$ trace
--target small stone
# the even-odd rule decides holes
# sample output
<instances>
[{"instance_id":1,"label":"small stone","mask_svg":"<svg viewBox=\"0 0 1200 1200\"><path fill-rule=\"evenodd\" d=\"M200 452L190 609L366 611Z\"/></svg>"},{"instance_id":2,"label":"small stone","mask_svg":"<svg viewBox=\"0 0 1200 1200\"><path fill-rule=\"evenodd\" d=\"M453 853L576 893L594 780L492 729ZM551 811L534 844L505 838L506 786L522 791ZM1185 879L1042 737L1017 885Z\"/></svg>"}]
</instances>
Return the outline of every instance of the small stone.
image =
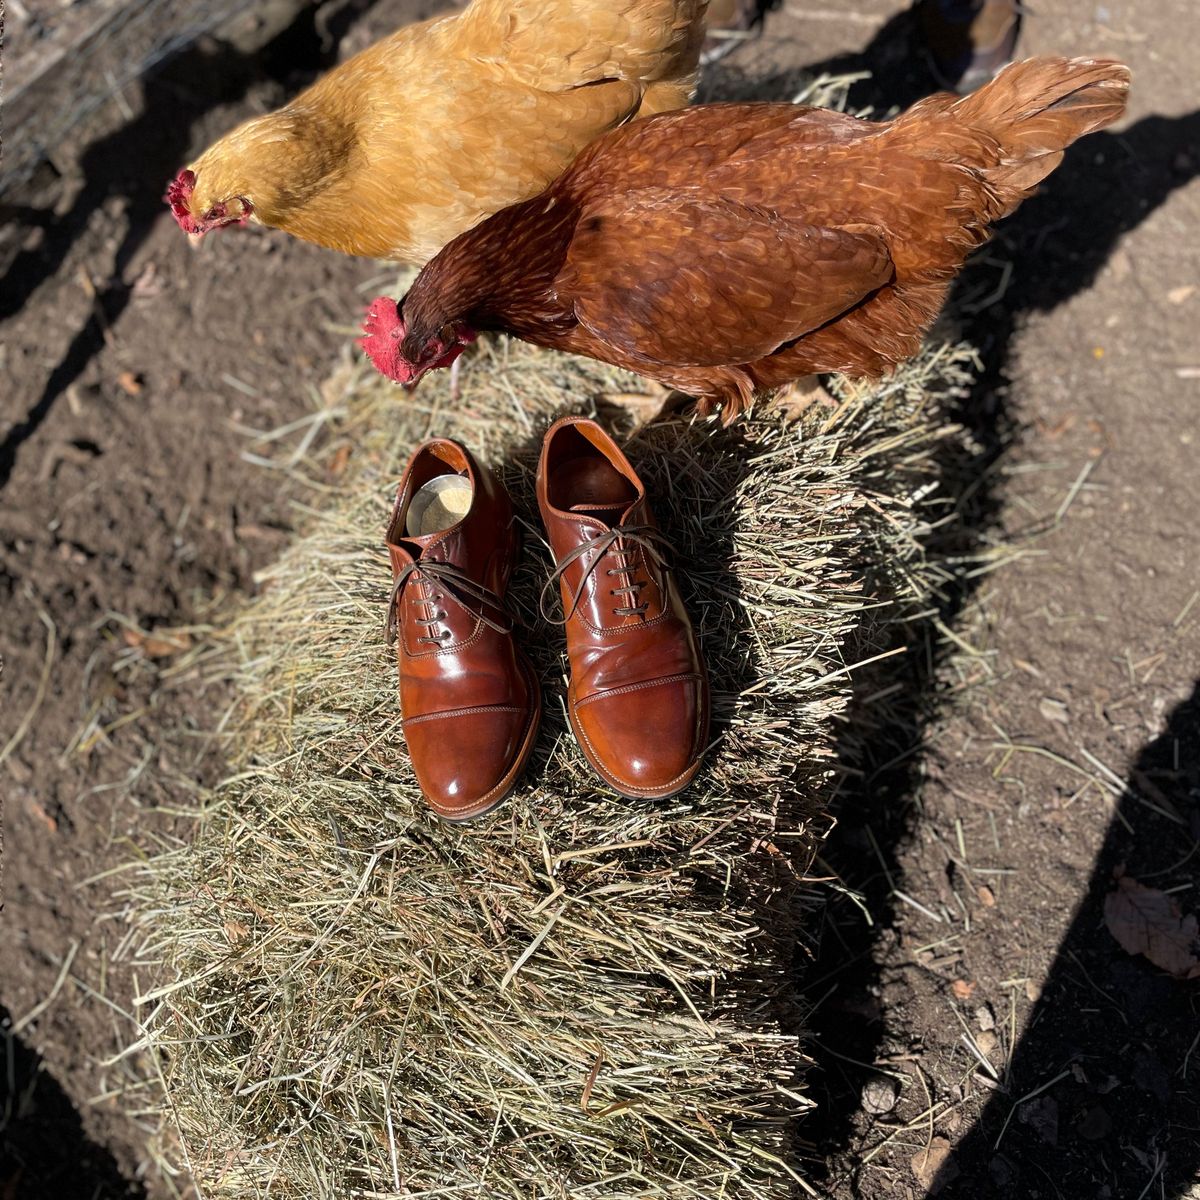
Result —
<instances>
[{"instance_id":1,"label":"small stone","mask_svg":"<svg viewBox=\"0 0 1200 1200\"><path fill-rule=\"evenodd\" d=\"M977 887L977 895L982 904L987 907L994 907L996 903L994 892L988 885L981 885Z\"/></svg>"},{"instance_id":2,"label":"small stone","mask_svg":"<svg viewBox=\"0 0 1200 1200\"><path fill-rule=\"evenodd\" d=\"M1114 278L1121 281L1132 273L1132 262L1128 253L1122 249L1118 249L1109 256L1108 264Z\"/></svg>"},{"instance_id":3,"label":"small stone","mask_svg":"<svg viewBox=\"0 0 1200 1200\"><path fill-rule=\"evenodd\" d=\"M992 1178L999 1186L1004 1187L1016 1180L1017 1174L1013 1164L1002 1155L997 1155L989 1162L988 1171Z\"/></svg>"},{"instance_id":4,"label":"small stone","mask_svg":"<svg viewBox=\"0 0 1200 1200\"><path fill-rule=\"evenodd\" d=\"M990 1029L996 1029L996 1018L992 1016L992 1010L985 1004L981 1004L975 1011L975 1022L985 1033Z\"/></svg>"},{"instance_id":5,"label":"small stone","mask_svg":"<svg viewBox=\"0 0 1200 1200\"><path fill-rule=\"evenodd\" d=\"M899 1089L896 1080L887 1076L877 1076L865 1082L861 1094L861 1106L865 1111L874 1115L882 1115L891 1111L897 1103Z\"/></svg>"},{"instance_id":6,"label":"small stone","mask_svg":"<svg viewBox=\"0 0 1200 1200\"><path fill-rule=\"evenodd\" d=\"M1103 1107L1097 1105L1087 1109L1079 1125L1080 1136L1091 1141L1101 1140L1112 1131L1112 1119Z\"/></svg>"},{"instance_id":7,"label":"small stone","mask_svg":"<svg viewBox=\"0 0 1200 1200\"><path fill-rule=\"evenodd\" d=\"M911 1158L910 1163L914 1176L930 1196L937 1195L947 1183L958 1176L959 1170L950 1158L951 1148L949 1141L942 1137L934 1137L927 1148L923 1149Z\"/></svg>"},{"instance_id":8,"label":"small stone","mask_svg":"<svg viewBox=\"0 0 1200 1200\"><path fill-rule=\"evenodd\" d=\"M1030 1126L1039 1137L1052 1147L1057 1145L1058 1137L1058 1103L1052 1096L1043 1096L1031 1100L1020 1106L1017 1118L1024 1124Z\"/></svg>"},{"instance_id":9,"label":"small stone","mask_svg":"<svg viewBox=\"0 0 1200 1200\"><path fill-rule=\"evenodd\" d=\"M993 1032L987 1031L980 1033L975 1040L978 1047L983 1054L990 1059L992 1054L996 1049L998 1044L996 1036Z\"/></svg>"}]
</instances>

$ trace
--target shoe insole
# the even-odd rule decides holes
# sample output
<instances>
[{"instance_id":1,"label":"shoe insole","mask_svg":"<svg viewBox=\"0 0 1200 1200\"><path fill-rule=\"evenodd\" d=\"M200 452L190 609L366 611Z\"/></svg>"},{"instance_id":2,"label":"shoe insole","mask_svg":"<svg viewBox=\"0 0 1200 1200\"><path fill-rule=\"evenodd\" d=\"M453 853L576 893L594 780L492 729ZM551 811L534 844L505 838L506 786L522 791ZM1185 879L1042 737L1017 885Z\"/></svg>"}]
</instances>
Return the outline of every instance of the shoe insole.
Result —
<instances>
[{"instance_id":1,"label":"shoe insole","mask_svg":"<svg viewBox=\"0 0 1200 1200\"><path fill-rule=\"evenodd\" d=\"M553 501L557 507L607 520L615 510L625 508L637 498L637 492L631 483L607 461L599 456L588 455L560 462L552 473L550 490Z\"/></svg>"},{"instance_id":2,"label":"shoe insole","mask_svg":"<svg viewBox=\"0 0 1200 1200\"><path fill-rule=\"evenodd\" d=\"M447 474L434 477L421 486L411 499L405 521L407 537L417 537L440 533L458 523L470 510L473 497L472 487L468 479L458 474Z\"/></svg>"}]
</instances>

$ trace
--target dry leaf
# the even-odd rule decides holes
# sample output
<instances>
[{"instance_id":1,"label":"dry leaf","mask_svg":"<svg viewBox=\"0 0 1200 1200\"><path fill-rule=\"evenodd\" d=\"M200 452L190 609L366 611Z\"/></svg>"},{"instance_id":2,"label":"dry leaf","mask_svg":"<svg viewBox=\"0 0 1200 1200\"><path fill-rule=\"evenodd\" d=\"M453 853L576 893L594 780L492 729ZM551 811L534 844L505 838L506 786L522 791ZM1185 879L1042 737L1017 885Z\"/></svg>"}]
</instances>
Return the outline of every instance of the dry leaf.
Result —
<instances>
[{"instance_id":1,"label":"dry leaf","mask_svg":"<svg viewBox=\"0 0 1200 1200\"><path fill-rule=\"evenodd\" d=\"M1117 889L1106 897L1104 906L1105 920L1109 930L1127 953L1143 955L1159 968L1180 979L1200 979L1200 929L1195 915L1182 916L1179 906L1173 898L1160 890L1146 887L1128 876L1118 878Z\"/></svg>"},{"instance_id":2,"label":"dry leaf","mask_svg":"<svg viewBox=\"0 0 1200 1200\"><path fill-rule=\"evenodd\" d=\"M32 814L36 817L46 826L50 833L56 833L58 829L57 820L46 812L44 808L33 797L27 797L26 802Z\"/></svg>"},{"instance_id":3,"label":"dry leaf","mask_svg":"<svg viewBox=\"0 0 1200 1200\"><path fill-rule=\"evenodd\" d=\"M975 990L976 983L958 979L951 984L951 990L956 999L961 1001L965 1001L969 999Z\"/></svg>"},{"instance_id":4,"label":"dry leaf","mask_svg":"<svg viewBox=\"0 0 1200 1200\"><path fill-rule=\"evenodd\" d=\"M182 652L190 648L192 643L190 635L184 632L180 632L161 637L153 636L147 639L143 645L144 652L150 657L163 657Z\"/></svg>"},{"instance_id":5,"label":"dry leaf","mask_svg":"<svg viewBox=\"0 0 1200 1200\"><path fill-rule=\"evenodd\" d=\"M138 396L143 390L143 385L141 379L134 372L127 370L120 373L117 378L118 385L130 396Z\"/></svg>"},{"instance_id":6,"label":"dry leaf","mask_svg":"<svg viewBox=\"0 0 1200 1200\"><path fill-rule=\"evenodd\" d=\"M230 919L224 922L224 929L231 944L236 945L250 939L250 929L245 923L234 919Z\"/></svg>"},{"instance_id":7,"label":"dry leaf","mask_svg":"<svg viewBox=\"0 0 1200 1200\"><path fill-rule=\"evenodd\" d=\"M140 649L148 658L166 657L189 649L192 643L190 635L185 631L173 631L165 630L157 632L146 633L140 630L126 627L122 631L122 636L128 647Z\"/></svg>"},{"instance_id":8,"label":"dry leaf","mask_svg":"<svg viewBox=\"0 0 1200 1200\"><path fill-rule=\"evenodd\" d=\"M348 442L338 448L331 457L328 469L330 475L336 477L342 474L348 464L352 450L352 445Z\"/></svg>"},{"instance_id":9,"label":"dry leaf","mask_svg":"<svg viewBox=\"0 0 1200 1200\"><path fill-rule=\"evenodd\" d=\"M811 407L816 404L828 409L837 409L838 402L823 385L817 376L809 376L797 382L790 383L776 394L772 401L772 407L779 409L788 421L798 420Z\"/></svg>"},{"instance_id":10,"label":"dry leaf","mask_svg":"<svg viewBox=\"0 0 1200 1200\"><path fill-rule=\"evenodd\" d=\"M1034 422L1041 437L1051 441L1057 441L1076 424L1078 417L1077 413L1068 413L1053 425L1049 425L1039 420Z\"/></svg>"},{"instance_id":11,"label":"dry leaf","mask_svg":"<svg viewBox=\"0 0 1200 1200\"><path fill-rule=\"evenodd\" d=\"M944 1185L957 1176L959 1172L952 1162L948 1163L950 1158L951 1148L949 1141L943 1137L934 1137L927 1148L914 1155L910 1161L913 1173L918 1182L931 1195L936 1195Z\"/></svg>"}]
</instances>

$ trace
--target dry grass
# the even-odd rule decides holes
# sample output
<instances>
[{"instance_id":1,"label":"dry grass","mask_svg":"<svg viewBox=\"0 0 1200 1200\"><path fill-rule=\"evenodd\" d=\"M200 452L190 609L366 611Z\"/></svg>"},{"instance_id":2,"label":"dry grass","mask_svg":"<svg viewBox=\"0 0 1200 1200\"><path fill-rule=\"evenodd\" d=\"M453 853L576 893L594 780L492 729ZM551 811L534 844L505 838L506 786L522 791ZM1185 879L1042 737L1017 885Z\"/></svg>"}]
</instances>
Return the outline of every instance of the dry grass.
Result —
<instances>
[{"instance_id":1,"label":"dry grass","mask_svg":"<svg viewBox=\"0 0 1200 1200\"><path fill-rule=\"evenodd\" d=\"M922 554L922 537L953 508L938 486L939 456L958 437L937 397L962 385L970 355L953 347L932 348L886 387L843 390L837 410L814 406L793 426L766 409L730 430L677 417L635 431L628 446L675 546L684 592L709 662L715 701L714 743L696 785L668 803L628 803L600 788L570 736L564 716L561 635L536 617L536 598L548 567L531 494L540 433L555 416L643 386L605 368L507 343L488 345L468 364L461 401L451 405L444 378L428 381L412 400L351 367L325 398L337 410L317 460L308 447L274 461L313 482L308 531L263 578L263 591L222 632L237 677L238 705L221 720L237 772L196 810L194 837L148 865L132 893L144 938L135 955L163 982L141 998L146 1037L158 1056L186 1161L207 1197L485 1196L490 1197L779 1197L805 1191L792 1126L802 1111L800 1017L791 998L797 941L812 893L802 880L826 826L823 809L837 778L854 662L892 646L898 619L924 606L943 576ZM433 432L459 437L501 471L526 522L526 554L510 595L543 682L546 718L526 781L492 819L456 828L427 816L403 751L393 665L381 629L390 579L381 540L399 472L414 444ZM630 410L599 403L601 420L628 435Z\"/></svg>"}]
</instances>

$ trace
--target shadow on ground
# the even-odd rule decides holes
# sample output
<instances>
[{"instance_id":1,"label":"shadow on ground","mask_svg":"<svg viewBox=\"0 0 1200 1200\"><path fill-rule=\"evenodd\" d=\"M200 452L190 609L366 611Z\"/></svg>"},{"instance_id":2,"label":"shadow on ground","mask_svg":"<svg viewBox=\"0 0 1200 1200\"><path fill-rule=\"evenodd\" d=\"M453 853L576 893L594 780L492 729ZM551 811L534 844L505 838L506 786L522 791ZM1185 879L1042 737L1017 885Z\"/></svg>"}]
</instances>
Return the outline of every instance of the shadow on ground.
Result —
<instances>
[{"instance_id":1,"label":"shadow on ground","mask_svg":"<svg viewBox=\"0 0 1200 1200\"><path fill-rule=\"evenodd\" d=\"M0 1008L0 1141L0 1196L10 1200L143 1200L143 1187L125 1180L110 1153L90 1140L83 1130L80 1117L56 1079L46 1071L39 1056L11 1031L12 1022L7 1010Z\"/></svg>"},{"instance_id":2,"label":"shadow on ground","mask_svg":"<svg viewBox=\"0 0 1200 1200\"><path fill-rule=\"evenodd\" d=\"M1104 924L1104 902L1119 869L1148 886L1163 890L1194 889L1200 843L1200 681L1189 698L1172 712L1164 732L1145 747L1134 765L1077 912L1057 952L1045 988L1011 1062L1007 1093L997 1092L955 1152L959 1178L945 1180L941 1194L951 1198L1019 1195L1045 1183L1023 1171L1025 1162L1051 1154L1056 1162L1051 1194L1105 1200L1143 1196L1178 1200L1192 1193L1200 1163L1200 995L1194 985L1173 980L1144 959L1123 953Z\"/></svg>"},{"instance_id":3,"label":"shadow on ground","mask_svg":"<svg viewBox=\"0 0 1200 1200\"><path fill-rule=\"evenodd\" d=\"M1157 816L1129 794L1115 817L1079 912L1062 946L1028 1032L1014 1054L1007 1090L998 1093L955 1152L956 1179L938 1178L932 1194L980 1200L990 1196L1136 1197L1153 1177L1156 1197L1182 1198L1200 1166L1199 1055L1188 1073L1180 1069L1199 1025L1195 991L1165 979L1146 962L1128 959L1101 924L1101 905L1119 861L1160 887L1200 834L1196 774L1200 769L1200 713L1195 696L1175 713L1168 731L1143 752L1130 787L1146 792L1145 779L1171 798L1190 828ZM797 1156L813 1180L833 1185L830 1164L845 1162L862 1096L885 1031L871 1004L880 987L879 953L893 935L900 852L914 832L921 772L930 754L925 734L939 707L939 680L953 647L938 628L953 628L979 586L969 567L957 566L935 612L921 615L896 634L908 652L856 677L856 706L846 726L842 763L846 778L832 813L838 824L823 852L824 862L866 903L870 925L855 904L833 897L816 936L819 948L800 985L814 1008L809 1018L816 1069L808 1079L819 1108L798 1130ZM1096 134L1075 145L1035 198L1025 203L969 265L954 288L949 310L964 338L979 349L982 370L954 415L972 435L973 453L949 452L942 464L943 493L954 516L927 543L925 552L950 564L973 561L997 539L1003 503L996 466L1018 433L1006 399L1010 346L1027 313L1049 311L1090 286L1120 241L1200 169L1200 111L1179 118L1147 117L1121 132ZM871 73L850 86L847 107L883 116L938 89L916 37L910 13L894 17L864 49L762 80L728 74L715 82L713 98L793 98L803 76ZM1066 1075L1040 1095L1056 1106L1064 1135L1048 1143L1035 1122L1011 1122L1000 1154L993 1147L1014 1103L1066 1070ZM1121 1127L1120 1152L1091 1139L1108 1121ZM888 695L886 720L880 725L878 697ZM1110 1078L1123 1088L1103 1098ZM1037 1160L1050 1164L1053 1178L1038 1169ZM1105 991L1101 1002L1087 975Z\"/></svg>"},{"instance_id":4,"label":"shadow on ground","mask_svg":"<svg viewBox=\"0 0 1200 1200\"><path fill-rule=\"evenodd\" d=\"M1183 857L1195 842L1200 770L1200 699L1195 695L1174 713L1167 731L1143 751L1029 1029L1013 1058L1008 1091L997 1095L957 1151L958 1180L945 1181L944 1196L1029 1196L1032 1182L1021 1175L1039 1134L1037 1122L1011 1121L999 1151L993 1149L1015 1101L1057 1079L1037 1097L1054 1100L1060 1126L1079 1132L1049 1152L1058 1163L1051 1188L1063 1196L1137 1196L1152 1178L1160 1184L1152 1194L1179 1200L1200 1163L1195 1072L1200 1070L1200 1050L1187 1057L1198 1025L1195 992L1164 981L1150 966L1116 951L1100 923L1100 907L1117 863L1150 885L1169 887L1195 865ZM1010 344L1027 313L1051 310L1090 284L1121 238L1198 173L1199 112L1177 118L1147 117L1121 133L1100 133L1075 146L1036 198L1025 204L963 275L952 304L963 333L980 351L983 371L956 415L973 435L975 452L943 462L947 506L955 515L926 551L948 562L981 553L996 535L1002 508L996 465L1015 434L1005 395ZM881 1042L879 1023L847 1017L878 982L876 953L894 920L891 874L914 827L914 797L947 646L937 626L953 627L978 585L964 572L949 585L936 612L912 621L897 634L910 652L856 679L857 710L847 724L837 829L825 847L827 862L863 897L875 923L867 927L852 904L829 904L817 957L804 979L819 1070L809 1076L821 1108L799 1130L797 1157L815 1179L827 1157L844 1152L866 1072ZM8 479L16 454L103 343L104 329L130 301L123 273L161 210L161 188L185 156L191 124L168 124L149 112L87 150L82 161L83 189L61 217L27 207L8 214L44 232L40 247L17 255L6 271L0 318L10 315L60 269L95 208L114 196L128 203L113 276L38 399L0 442L0 488ZM24 1047L9 1040L8 1074L0 1086L0 1195L21 1197L29 1147L47 1128L48 1167L79 1171L89 1188L77 1194L64 1174L45 1195L128 1196L113 1162L88 1142L69 1103ZM166 95L186 87L191 118L244 94L267 70L283 78L330 62L330 51L306 17L258 56L212 46L187 52L147 86ZM848 105L884 114L936 89L905 14L888 23L863 51L805 67L805 74L872 73L851 86ZM740 83L733 74L718 76L722 95L792 96L795 74ZM1129 1131L1130 1153L1112 1159L1085 1135L1107 1121ZM1160 792L1191 825L1179 826L1142 803ZM892 688L887 720L880 724L873 696ZM140 162L135 180L125 176L131 159Z\"/></svg>"},{"instance_id":5,"label":"shadow on ground","mask_svg":"<svg viewBox=\"0 0 1200 1200\"><path fill-rule=\"evenodd\" d=\"M109 281L92 284L95 292L91 312L48 377L39 398L4 434L0 446L0 490L8 483L20 447L35 434L55 404L104 345L106 334L133 298L133 283L125 279L125 272L164 210L162 192L188 156L192 128L212 108L238 100L266 78L293 90L335 62L338 41L372 0L350 0L318 24L316 6L304 7L295 21L257 52L246 52L216 39L205 39L180 53L144 81L145 99L142 111L112 133L86 146L77 166L83 182L67 208L56 214L54 196L40 204L9 203L5 215L29 230L43 231L34 248L19 250L3 268L4 289L0 296L0 323L16 314L41 286L60 271L97 210L116 201L121 229ZM167 112L186 115L164 119Z\"/></svg>"}]
</instances>

